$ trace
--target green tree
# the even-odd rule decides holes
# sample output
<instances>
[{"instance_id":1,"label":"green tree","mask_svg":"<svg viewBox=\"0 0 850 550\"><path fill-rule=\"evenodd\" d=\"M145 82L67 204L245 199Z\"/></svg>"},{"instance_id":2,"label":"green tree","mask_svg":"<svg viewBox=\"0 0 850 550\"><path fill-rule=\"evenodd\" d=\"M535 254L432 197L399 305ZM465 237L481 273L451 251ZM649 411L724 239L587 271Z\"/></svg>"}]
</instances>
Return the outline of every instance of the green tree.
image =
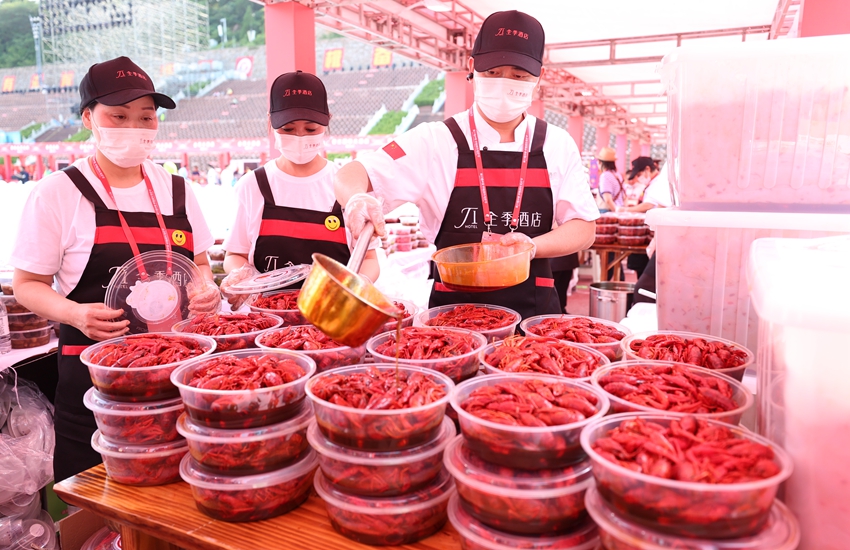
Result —
<instances>
[{"instance_id":1,"label":"green tree","mask_svg":"<svg viewBox=\"0 0 850 550\"><path fill-rule=\"evenodd\" d=\"M222 38L218 36L218 27L222 18L226 18L228 30L228 43L222 46L230 47L244 45L260 45L265 43L264 26L264 12L262 7L248 0L209 0L209 7L210 37L220 43ZM247 31L252 29L257 33L254 41L250 42L247 35Z\"/></svg>"},{"instance_id":2,"label":"green tree","mask_svg":"<svg viewBox=\"0 0 850 550\"><path fill-rule=\"evenodd\" d=\"M38 5L28 0L5 0L0 5L0 68L36 65L35 47L28 16L36 16L38 12Z\"/></svg>"}]
</instances>

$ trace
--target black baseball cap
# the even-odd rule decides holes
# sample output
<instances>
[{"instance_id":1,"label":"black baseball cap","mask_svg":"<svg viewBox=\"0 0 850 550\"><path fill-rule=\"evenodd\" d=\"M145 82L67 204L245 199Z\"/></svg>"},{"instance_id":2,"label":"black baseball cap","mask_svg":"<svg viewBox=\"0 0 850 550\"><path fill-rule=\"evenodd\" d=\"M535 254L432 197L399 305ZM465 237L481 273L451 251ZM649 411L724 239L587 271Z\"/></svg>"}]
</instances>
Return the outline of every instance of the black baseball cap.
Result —
<instances>
[{"instance_id":1,"label":"black baseball cap","mask_svg":"<svg viewBox=\"0 0 850 550\"><path fill-rule=\"evenodd\" d=\"M177 106L169 96L156 92L151 78L137 65L128 58L124 56L92 65L80 83L79 89L81 97L80 108L80 113L95 101L105 105L114 106L123 105L145 96L151 96L157 107L162 107L168 109L173 109Z\"/></svg>"},{"instance_id":2,"label":"black baseball cap","mask_svg":"<svg viewBox=\"0 0 850 550\"><path fill-rule=\"evenodd\" d=\"M474 59L474 67L476 71L481 72L500 66L514 66L525 70L535 76L540 76L545 43L545 33L539 21L532 16L516 10L493 13L485 19L475 40L471 54Z\"/></svg>"},{"instance_id":3,"label":"black baseball cap","mask_svg":"<svg viewBox=\"0 0 850 550\"><path fill-rule=\"evenodd\" d=\"M644 156L640 156L631 161L631 169L628 173L627 178L629 180L633 179L637 174L643 172L647 167L651 167L653 171L657 169L657 163L650 157Z\"/></svg>"},{"instance_id":4,"label":"black baseball cap","mask_svg":"<svg viewBox=\"0 0 850 550\"><path fill-rule=\"evenodd\" d=\"M273 83L270 94L270 106L269 111L272 127L276 129L296 120L307 120L324 126L328 126L330 118L327 100L327 93L324 85L320 79L314 75L299 70L278 76Z\"/></svg>"}]
</instances>

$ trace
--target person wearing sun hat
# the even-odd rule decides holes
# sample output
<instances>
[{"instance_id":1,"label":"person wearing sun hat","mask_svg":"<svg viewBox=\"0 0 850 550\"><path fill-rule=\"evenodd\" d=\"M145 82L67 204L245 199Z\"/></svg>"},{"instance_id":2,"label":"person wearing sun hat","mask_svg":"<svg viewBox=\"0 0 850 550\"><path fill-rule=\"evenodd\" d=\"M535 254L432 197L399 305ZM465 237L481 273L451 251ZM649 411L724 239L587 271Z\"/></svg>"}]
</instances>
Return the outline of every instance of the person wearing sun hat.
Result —
<instances>
[{"instance_id":1,"label":"person wearing sun hat","mask_svg":"<svg viewBox=\"0 0 850 550\"><path fill-rule=\"evenodd\" d=\"M338 167L322 155L330 121L326 90L321 80L310 73L295 71L278 76L273 83L270 93L269 124L274 130L275 147L281 155L242 177L237 184L237 212L229 234L223 245L226 251L224 267L228 275L222 282L221 291L234 308L240 306L245 297L228 293L230 287L256 274L282 268L290 264L312 264L312 253L322 253L346 265L353 242L344 222L341 206L334 198L333 179ZM379 275L379 267L375 250L369 250L359 273L374 281Z\"/></svg>"},{"instance_id":2,"label":"person wearing sun hat","mask_svg":"<svg viewBox=\"0 0 850 550\"><path fill-rule=\"evenodd\" d=\"M28 196L10 262L15 268L13 283L17 300L38 315L60 322L58 353L58 380L55 397L55 428L54 477L57 482L100 463L101 457L90 446L96 426L92 413L84 407L83 396L92 385L87 369L78 356L86 346L127 333L129 321L121 318L125 311L110 309L103 303L107 286L116 270L137 254L157 250L171 250L197 263L205 282L189 290L189 313L217 312L222 300L213 282L206 251L214 241L196 199L187 183L147 158L153 150L158 126L157 108L175 109L174 100L156 91L149 75L125 56L92 65L79 85L83 126L93 131L96 153L42 179Z\"/></svg>"},{"instance_id":3,"label":"person wearing sun hat","mask_svg":"<svg viewBox=\"0 0 850 550\"><path fill-rule=\"evenodd\" d=\"M616 211L618 207L623 207L626 195L622 176L617 173L616 162L616 153L614 149L609 147L602 147L597 154L596 158L599 164L600 171L599 182L599 192L607 208L603 211Z\"/></svg>"},{"instance_id":4,"label":"person wearing sun hat","mask_svg":"<svg viewBox=\"0 0 850 550\"><path fill-rule=\"evenodd\" d=\"M524 318L534 315L563 312L554 285L549 259L572 254L588 247L594 242L595 222L599 215L575 141L563 130L527 113L546 69L542 65L545 43L545 31L538 20L518 10L491 13L481 25L467 64L474 93L474 106L443 121L421 124L399 136L374 154L363 154L340 170L335 186L337 199L344 207L346 223L356 238L366 221L372 221L380 235L384 232L382 213L410 201L419 208L421 231L438 249L487 240L509 245L525 241L533 245L530 275L525 282L502 290L477 293L455 292L444 286L435 268L431 269L434 282L429 307L465 302L490 303L517 310ZM369 195L372 190L384 203Z\"/></svg>"}]
</instances>

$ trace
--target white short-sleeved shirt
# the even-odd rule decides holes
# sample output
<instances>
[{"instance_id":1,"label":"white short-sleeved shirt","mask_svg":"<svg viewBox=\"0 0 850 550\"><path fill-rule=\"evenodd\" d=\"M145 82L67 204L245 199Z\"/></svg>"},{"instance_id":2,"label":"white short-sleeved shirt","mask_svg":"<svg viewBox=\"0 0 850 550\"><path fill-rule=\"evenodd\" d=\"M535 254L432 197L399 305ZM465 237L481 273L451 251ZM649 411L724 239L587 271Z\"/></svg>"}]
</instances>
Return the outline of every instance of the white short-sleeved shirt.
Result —
<instances>
[{"instance_id":1,"label":"white short-sleeved shirt","mask_svg":"<svg viewBox=\"0 0 850 550\"><path fill-rule=\"evenodd\" d=\"M441 122L423 123L394 139L398 148L392 156L384 150L359 155L357 159L366 169L376 196L383 198L385 213L407 202L413 202L420 210L420 227L428 242L434 242L443 220L454 185L457 170L458 146L447 126ZM599 215L576 144L566 131L549 124L543 148L553 194L555 225L561 225L572 219L595 220ZM501 144L499 133L488 124L475 109L474 114L480 145L494 151L521 151L526 127L533 135L536 117L527 115L514 132L514 142ZM468 115L466 111L453 116L471 144Z\"/></svg>"},{"instance_id":2,"label":"white short-sleeved shirt","mask_svg":"<svg viewBox=\"0 0 850 550\"><path fill-rule=\"evenodd\" d=\"M315 174L307 177L297 177L284 173L277 166L273 159L264 165L276 206L299 208L330 213L336 200L334 194L334 177L339 168L335 163L328 162L324 168ZM259 188L254 171L242 176L236 186L236 191L238 204L236 216L223 246L228 252L247 255L250 263L254 263L254 251L261 225L265 201ZM347 245L352 246L351 235L346 228Z\"/></svg>"},{"instance_id":3,"label":"white short-sleeved shirt","mask_svg":"<svg viewBox=\"0 0 850 550\"><path fill-rule=\"evenodd\" d=\"M654 179L648 185L644 194L644 202L651 203L658 207L671 207L673 203L670 187L667 175L666 164Z\"/></svg>"},{"instance_id":4,"label":"white short-sleeved shirt","mask_svg":"<svg viewBox=\"0 0 850 550\"><path fill-rule=\"evenodd\" d=\"M30 193L23 210L12 254L9 262L13 267L40 275L55 275L60 295L67 296L77 285L88 261L95 240L96 222L94 205L83 196L68 176L61 172L56 172L41 180ZM185 195L188 221L191 225L196 255L205 252L214 242L196 198L187 182ZM150 178L162 215L173 215L171 174L147 159L142 166ZM112 188L118 209L125 212L155 212L146 187L143 180L131 188ZM107 206L112 209L115 205L90 167L86 157L72 164L84 175Z\"/></svg>"}]
</instances>

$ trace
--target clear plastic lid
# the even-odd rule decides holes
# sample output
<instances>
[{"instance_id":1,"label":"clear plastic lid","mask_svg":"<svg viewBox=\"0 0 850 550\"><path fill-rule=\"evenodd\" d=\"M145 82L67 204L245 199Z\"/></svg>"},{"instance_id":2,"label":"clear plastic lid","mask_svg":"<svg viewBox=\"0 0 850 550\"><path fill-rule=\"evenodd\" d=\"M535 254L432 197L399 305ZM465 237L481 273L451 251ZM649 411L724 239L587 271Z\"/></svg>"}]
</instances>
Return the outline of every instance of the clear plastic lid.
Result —
<instances>
[{"instance_id":1,"label":"clear plastic lid","mask_svg":"<svg viewBox=\"0 0 850 550\"><path fill-rule=\"evenodd\" d=\"M444 467L433 483L417 491L407 494L389 497L368 497L348 494L332 485L325 477L320 470L316 473L314 485L320 497L330 505L353 513L377 515L390 515L410 513L428 508L448 499L455 492L454 479Z\"/></svg>"},{"instance_id":2,"label":"clear plastic lid","mask_svg":"<svg viewBox=\"0 0 850 550\"><path fill-rule=\"evenodd\" d=\"M444 454L444 464L452 475L461 483L487 493L493 493L496 488L499 494L509 498L553 498L585 490L593 484L590 460L586 460L575 465L562 468L546 470L518 470L486 462L468 448L462 435L452 440L447 447Z\"/></svg>"},{"instance_id":3,"label":"clear plastic lid","mask_svg":"<svg viewBox=\"0 0 850 550\"><path fill-rule=\"evenodd\" d=\"M171 276L168 275L168 256L165 251L150 251L130 259L118 269L107 287L104 302L109 308L125 310L125 319L130 320L129 334L168 331L174 323L188 318L189 314L188 288L203 284L203 277L197 265L180 253L171 253ZM140 280L139 261L143 264L149 278L145 281Z\"/></svg>"},{"instance_id":4,"label":"clear plastic lid","mask_svg":"<svg viewBox=\"0 0 850 550\"><path fill-rule=\"evenodd\" d=\"M285 421L267 426L244 429L226 429L212 428L195 423L184 413L178 418L176 429L181 435L189 439L206 443L223 444L244 443L254 441L260 441L284 436L307 428L312 421L314 415L311 403L304 400L297 415Z\"/></svg>"},{"instance_id":5,"label":"clear plastic lid","mask_svg":"<svg viewBox=\"0 0 850 550\"><path fill-rule=\"evenodd\" d=\"M386 466L416 462L442 452L456 436L457 432L454 423L448 418L444 418L440 434L432 441L423 445L399 451L377 451L373 452L348 448L336 444L330 441L321 434L317 423L313 423L308 430L307 437L310 444L318 453L329 458L351 464L361 464L375 466Z\"/></svg>"},{"instance_id":6,"label":"clear plastic lid","mask_svg":"<svg viewBox=\"0 0 850 550\"><path fill-rule=\"evenodd\" d=\"M280 289L292 285L305 279L312 269L312 265L300 264L299 265L291 266L258 274L229 288L229 293L238 295L255 294Z\"/></svg>"},{"instance_id":7,"label":"clear plastic lid","mask_svg":"<svg viewBox=\"0 0 850 550\"><path fill-rule=\"evenodd\" d=\"M180 397L163 401L149 402L121 402L111 400L105 397L93 387L85 393L83 403L87 409L103 414L119 414L123 416L135 416L148 415L152 413L163 413L183 409L183 403Z\"/></svg>"},{"instance_id":8,"label":"clear plastic lid","mask_svg":"<svg viewBox=\"0 0 850 550\"><path fill-rule=\"evenodd\" d=\"M143 455L147 458L166 456L180 452L186 452L188 449L186 440L182 439L166 443L159 443L151 445L135 445L112 442L106 439L101 435L100 430L96 430L93 434L91 444L93 449L100 454L117 458L131 458L135 455Z\"/></svg>"},{"instance_id":9,"label":"clear plastic lid","mask_svg":"<svg viewBox=\"0 0 850 550\"><path fill-rule=\"evenodd\" d=\"M585 499L588 512L597 525L616 539L641 548L643 550L664 550L673 548L683 550L795 550L800 542L800 531L798 522L783 503L776 499L769 513L767 524L761 532L751 537L719 540L690 539L655 531L644 526L629 522L618 515L602 498L596 488L593 487L587 491Z\"/></svg>"},{"instance_id":10,"label":"clear plastic lid","mask_svg":"<svg viewBox=\"0 0 850 550\"><path fill-rule=\"evenodd\" d=\"M121 535L107 527L104 527L93 534L82 546L79 550L121 550Z\"/></svg>"},{"instance_id":11,"label":"clear plastic lid","mask_svg":"<svg viewBox=\"0 0 850 550\"><path fill-rule=\"evenodd\" d=\"M182 460L180 466L180 474L184 481L194 486L210 490L235 490L258 489L277 485L300 477L308 474L318 466L318 456L314 450L308 448L295 463L280 469L253 475L228 475L207 470L188 454Z\"/></svg>"}]
</instances>

